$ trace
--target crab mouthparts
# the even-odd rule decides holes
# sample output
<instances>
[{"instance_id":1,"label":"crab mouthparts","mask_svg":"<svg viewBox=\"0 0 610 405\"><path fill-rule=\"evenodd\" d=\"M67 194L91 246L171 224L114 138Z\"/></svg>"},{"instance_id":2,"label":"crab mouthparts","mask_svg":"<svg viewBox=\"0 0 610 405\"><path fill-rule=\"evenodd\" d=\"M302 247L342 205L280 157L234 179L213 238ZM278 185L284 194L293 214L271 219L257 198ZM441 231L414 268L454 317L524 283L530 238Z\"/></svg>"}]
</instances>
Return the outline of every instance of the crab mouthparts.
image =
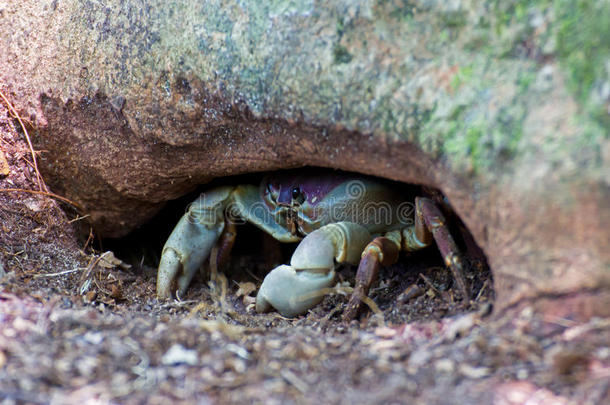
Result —
<instances>
[{"instance_id":1,"label":"crab mouthparts","mask_svg":"<svg viewBox=\"0 0 610 405\"><path fill-rule=\"evenodd\" d=\"M302 234L299 230L299 223L298 210L301 206L299 204L295 204L279 203L280 213L279 211L280 216L284 217L287 229L294 235Z\"/></svg>"}]
</instances>

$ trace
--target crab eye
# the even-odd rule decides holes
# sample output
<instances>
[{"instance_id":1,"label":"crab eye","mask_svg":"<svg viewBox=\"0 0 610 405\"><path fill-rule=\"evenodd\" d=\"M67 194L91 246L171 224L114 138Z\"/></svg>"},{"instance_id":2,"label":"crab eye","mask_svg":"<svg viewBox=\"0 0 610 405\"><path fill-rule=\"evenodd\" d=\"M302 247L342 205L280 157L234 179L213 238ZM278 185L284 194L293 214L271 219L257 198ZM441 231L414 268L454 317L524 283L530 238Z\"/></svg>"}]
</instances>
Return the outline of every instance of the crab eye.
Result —
<instances>
[{"instance_id":1,"label":"crab eye","mask_svg":"<svg viewBox=\"0 0 610 405\"><path fill-rule=\"evenodd\" d=\"M299 203L303 203L305 199L305 195L302 192L299 187L293 187L291 191L291 193L293 201L295 201Z\"/></svg>"},{"instance_id":2,"label":"crab eye","mask_svg":"<svg viewBox=\"0 0 610 405\"><path fill-rule=\"evenodd\" d=\"M300 188L298 187L293 187L291 193L292 193L292 197L293 199L297 199L300 195Z\"/></svg>"}]
</instances>

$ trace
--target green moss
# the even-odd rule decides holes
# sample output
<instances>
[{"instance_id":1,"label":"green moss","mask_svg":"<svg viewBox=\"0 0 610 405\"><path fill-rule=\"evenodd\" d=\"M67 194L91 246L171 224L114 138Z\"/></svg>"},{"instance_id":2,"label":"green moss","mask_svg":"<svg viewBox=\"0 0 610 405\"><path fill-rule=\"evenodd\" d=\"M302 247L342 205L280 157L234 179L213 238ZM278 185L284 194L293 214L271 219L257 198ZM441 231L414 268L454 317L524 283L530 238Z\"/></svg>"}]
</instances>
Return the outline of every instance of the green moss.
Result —
<instances>
[{"instance_id":1,"label":"green moss","mask_svg":"<svg viewBox=\"0 0 610 405\"><path fill-rule=\"evenodd\" d=\"M389 17L400 21L407 22L412 20L414 15L415 10L416 10L414 6L407 6L405 7L397 8L393 10L389 13Z\"/></svg>"},{"instance_id":2,"label":"green moss","mask_svg":"<svg viewBox=\"0 0 610 405\"><path fill-rule=\"evenodd\" d=\"M333 47L333 53L334 63L336 64L340 64L349 63L353 58L353 57L349 52L346 47L340 44L335 44Z\"/></svg>"},{"instance_id":3,"label":"green moss","mask_svg":"<svg viewBox=\"0 0 610 405\"><path fill-rule=\"evenodd\" d=\"M465 10L458 10L454 11L446 12L440 15L441 24L448 28L454 29L458 29L466 26L468 20L467 18L467 14Z\"/></svg>"},{"instance_id":4,"label":"green moss","mask_svg":"<svg viewBox=\"0 0 610 405\"><path fill-rule=\"evenodd\" d=\"M496 34L501 34L503 30L514 25L515 23L525 22L529 19L530 13L533 9L543 9L549 6L550 0L491 0L489 5L495 20L494 27Z\"/></svg>"},{"instance_id":5,"label":"green moss","mask_svg":"<svg viewBox=\"0 0 610 405\"><path fill-rule=\"evenodd\" d=\"M482 147L483 147L482 142L483 137L486 131L485 125L479 123L476 125L470 126L466 128L465 135L465 143L468 149L469 154L473 162L475 167L480 166L479 161L483 152Z\"/></svg>"},{"instance_id":6,"label":"green moss","mask_svg":"<svg viewBox=\"0 0 610 405\"><path fill-rule=\"evenodd\" d=\"M526 110L518 106L501 110L494 119L478 116L470 119L468 115L474 113L466 106L457 106L444 123L440 120L432 124L432 128L442 134L439 140L442 154L448 158L451 163L461 170L469 171L474 174L481 173L488 170L504 170L505 164L516 156L523 134L522 125Z\"/></svg>"},{"instance_id":7,"label":"green moss","mask_svg":"<svg viewBox=\"0 0 610 405\"><path fill-rule=\"evenodd\" d=\"M504 32L512 31L517 34L506 36L508 42L502 56L514 56L514 49L526 41L541 47L540 41L553 40L556 45L555 55L563 69L568 73L568 85L585 113L603 126L610 127L610 117L602 105L593 105L591 95L592 89L601 82L610 80L604 69L610 58L610 2L589 0L491 0L489 3L495 32L499 39ZM528 22L533 11L542 12L549 23L541 37L536 37ZM491 50L497 55L502 46L501 40ZM525 78L518 84L522 87L529 87L529 79ZM478 41L477 46L483 46L485 41Z\"/></svg>"},{"instance_id":8,"label":"green moss","mask_svg":"<svg viewBox=\"0 0 610 405\"><path fill-rule=\"evenodd\" d=\"M454 91L458 89L461 85L466 83L470 81L473 77L474 69L472 65L465 66L461 66L458 71L453 77L450 83L451 89Z\"/></svg>"},{"instance_id":9,"label":"green moss","mask_svg":"<svg viewBox=\"0 0 610 405\"><path fill-rule=\"evenodd\" d=\"M438 42L441 43L445 44L449 42L452 36L451 37L451 33L449 29L445 29L441 31L440 31L438 35Z\"/></svg>"},{"instance_id":10,"label":"green moss","mask_svg":"<svg viewBox=\"0 0 610 405\"><path fill-rule=\"evenodd\" d=\"M569 73L569 86L582 106L590 103L590 94L597 80L610 80L604 73L605 65L610 59L610 2L598 2L583 0L555 0L555 9L559 25L557 32L557 51L560 63ZM589 106L589 113L604 125L610 125L610 119L607 113L600 111L602 106Z\"/></svg>"},{"instance_id":11,"label":"green moss","mask_svg":"<svg viewBox=\"0 0 610 405\"><path fill-rule=\"evenodd\" d=\"M534 81L536 76L534 71L525 71L520 74L517 80L517 84L519 88L522 93L526 92Z\"/></svg>"},{"instance_id":12,"label":"green moss","mask_svg":"<svg viewBox=\"0 0 610 405\"><path fill-rule=\"evenodd\" d=\"M414 16L418 11L418 1L389 2L385 0L377 0L374 7L379 16L386 15L392 19L401 22L408 22L412 21Z\"/></svg>"},{"instance_id":13,"label":"green moss","mask_svg":"<svg viewBox=\"0 0 610 405\"><path fill-rule=\"evenodd\" d=\"M345 28L344 22L342 18L338 18L336 24L336 33L339 38L341 38L344 32Z\"/></svg>"}]
</instances>

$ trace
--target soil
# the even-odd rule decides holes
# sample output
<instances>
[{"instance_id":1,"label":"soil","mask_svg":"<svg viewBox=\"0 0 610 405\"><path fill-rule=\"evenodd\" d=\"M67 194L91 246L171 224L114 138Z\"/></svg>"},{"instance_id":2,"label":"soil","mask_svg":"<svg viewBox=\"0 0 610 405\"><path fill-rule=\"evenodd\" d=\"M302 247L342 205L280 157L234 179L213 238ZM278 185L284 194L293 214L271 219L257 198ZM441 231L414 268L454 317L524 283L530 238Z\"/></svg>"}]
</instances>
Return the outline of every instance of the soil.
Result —
<instances>
[{"instance_id":1,"label":"soil","mask_svg":"<svg viewBox=\"0 0 610 405\"><path fill-rule=\"evenodd\" d=\"M12 189L44 191L44 184L39 183L24 131L3 105L0 109L0 344L0 400L2 404L23 403L197 403L454 403L539 404L600 403L610 398L610 320L595 318L582 325L566 319L547 319L526 305L503 313L493 313L493 281L485 261L475 255L469 256L466 277L472 288L471 303L465 306L435 249L403 256L398 264L383 269L370 296L380 310L367 312L347 325L340 319L347 300L342 294L332 295L304 316L289 320L274 313L260 315L253 310L253 297L267 268L286 260L291 248L277 246L251 228L243 228L229 267L212 282L207 275L199 277L181 300L160 301L155 298L155 268L161 245L181 201L169 207L156 222L127 238L113 241L96 241L78 210L68 204L40 194L1 190ZM347 266L340 270L342 280L353 285L355 268ZM2 156L9 169L2 175Z\"/></svg>"}]
</instances>

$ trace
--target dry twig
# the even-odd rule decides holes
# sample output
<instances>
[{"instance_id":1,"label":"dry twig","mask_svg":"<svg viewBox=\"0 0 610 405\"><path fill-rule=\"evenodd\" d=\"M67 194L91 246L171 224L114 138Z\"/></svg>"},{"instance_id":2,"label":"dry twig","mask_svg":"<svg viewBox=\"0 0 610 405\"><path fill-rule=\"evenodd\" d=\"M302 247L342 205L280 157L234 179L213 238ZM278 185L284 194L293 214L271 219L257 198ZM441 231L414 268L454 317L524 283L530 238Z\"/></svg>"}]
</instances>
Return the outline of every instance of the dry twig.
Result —
<instances>
[{"instance_id":1,"label":"dry twig","mask_svg":"<svg viewBox=\"0 0 610 405\"><path fill-rule=\"evenodd\" d=\"M65 197L63 197L49 191L39 170L37 163L36 152L33 147L32 143L25 125L19 114L1 90L0 92L0 96L5 103L11 115L18 120L22 129L32 157L31 163L28 159L23 159L34 169L36 176L36 181L38 185L38 190L30 190L19 188L0 188L0 192L22 192L41 195L53 198L68 204L82 212L85 210L79 204Z\"/></svg>"},{"instance_id":2,"label":"dry twig","mask_svg":"<svg viewBox=\"0 0 610 405\"><path fill-rule=\"evenodd\" d=\"M20 116L16 110L10 102L3 93L4 92L0 91L0 96L4 101L11 114L17 119L20 124L23 131L31 153L32 157L32 163L35 171L39 189L42 192L48 192L37 165L36 152L35 152L28 133L26 128Z\"/></svg>"},{"instance_id":3,"label":"dry twig","mask_svg":"<svg viewBox=\"0 0 610 405\"><path fill-rule=\"evenodd\" d=\"M63 197L51 192L46 191L30 190L18 188L0 188L0 192L22 192L42 195L56 199L71 205L82 212L84 210L82 206L75 202L67 198Z\"/></svg>"}]
</instances>

